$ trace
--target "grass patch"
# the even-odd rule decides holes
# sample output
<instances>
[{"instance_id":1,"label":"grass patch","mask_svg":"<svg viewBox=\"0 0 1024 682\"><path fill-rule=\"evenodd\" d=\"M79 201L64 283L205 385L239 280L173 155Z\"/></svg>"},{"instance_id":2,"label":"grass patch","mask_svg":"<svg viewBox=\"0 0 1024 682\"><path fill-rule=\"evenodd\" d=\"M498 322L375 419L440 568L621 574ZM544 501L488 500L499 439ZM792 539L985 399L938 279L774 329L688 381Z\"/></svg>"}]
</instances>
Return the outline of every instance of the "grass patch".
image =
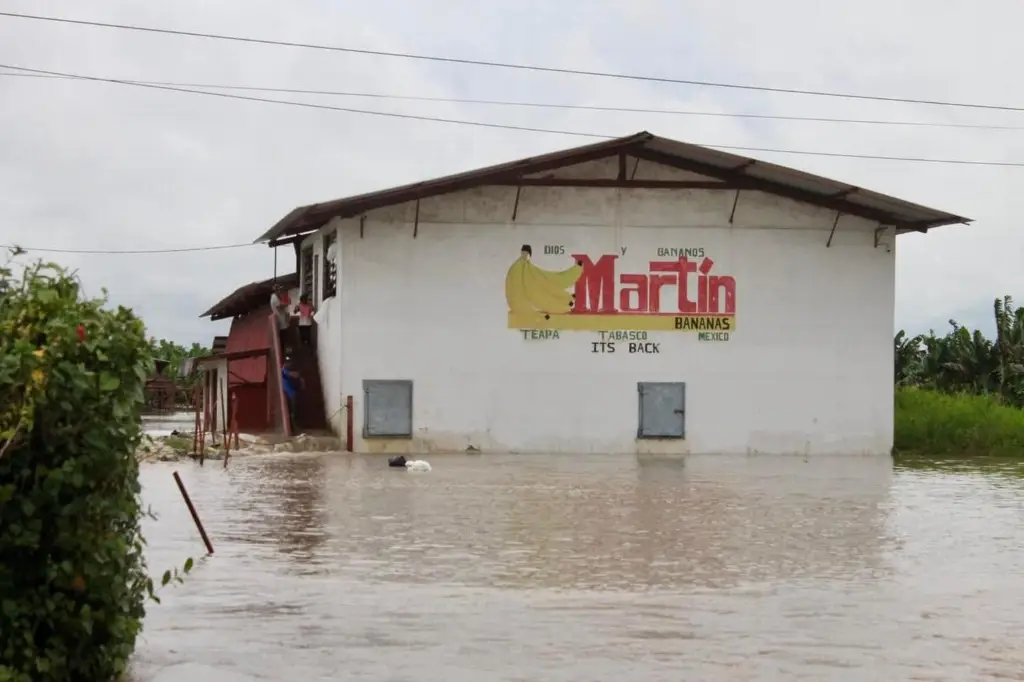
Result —
<instances>
[{"instance_id":1,"label":"grass patch","mask_svg":"<svg viewBox=\"0 0 1024 682\"><path fill-rule=\"evenodd\" d=\"M948 394L917 388L898 388L895 397L894 451L896 455L915 455L955 457L1013 457L1024 458L1024 410L1002 404L995 397L986 395Z\"/></svg>"},{"instance_id":2,"label":"grass patch","mask_svg":"<svg viewBox=\"0 0 1024 682\"><path fill-rule=\"evenodd\" d=\"M187 452L191 451L193 444L193 439L177 436L168 436L162 439L164 444L168 447L176 451Z\"/></svg>"}]
</instances>

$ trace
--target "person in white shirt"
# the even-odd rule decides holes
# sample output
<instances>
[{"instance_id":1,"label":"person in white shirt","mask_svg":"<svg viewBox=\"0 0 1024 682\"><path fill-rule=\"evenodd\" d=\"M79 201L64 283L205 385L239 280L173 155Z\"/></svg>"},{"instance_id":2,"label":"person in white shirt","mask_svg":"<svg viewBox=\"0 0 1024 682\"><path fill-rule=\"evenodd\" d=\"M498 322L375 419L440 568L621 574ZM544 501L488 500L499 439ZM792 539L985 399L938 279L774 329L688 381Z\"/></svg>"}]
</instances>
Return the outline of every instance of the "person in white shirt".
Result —
<instances>
[{"instance_id":1,"label":"person in white shirt","mask_svg":"<svg viewBox=\"0 0 1024 682\"><path fill-rule=\"evenodd\" d=\"M289 311L290 301L285 287L278 285L275 288L271 296L270 305L275 316L283 350L287 345L287 334L290 324L290 318Z\"/></svg>"}]
</instances>

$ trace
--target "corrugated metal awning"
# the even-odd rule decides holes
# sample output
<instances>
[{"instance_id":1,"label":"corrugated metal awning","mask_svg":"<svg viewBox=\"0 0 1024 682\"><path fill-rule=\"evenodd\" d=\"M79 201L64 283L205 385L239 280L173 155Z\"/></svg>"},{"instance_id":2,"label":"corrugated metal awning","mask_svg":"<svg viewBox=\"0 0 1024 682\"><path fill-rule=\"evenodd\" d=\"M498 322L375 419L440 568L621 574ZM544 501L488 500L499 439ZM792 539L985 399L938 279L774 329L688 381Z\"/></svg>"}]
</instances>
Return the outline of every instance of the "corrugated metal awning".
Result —
<instances>
[{"instance_id":1,"label":"corrugated metal awning","mask_svg":"<svg viewBox=\"0 0 1024 682\"><path fill-rule=\"evenodd\" d=\"M758 190L861 217L903 230L927 231L930 227L971 222L968 218L930 208L848 184L759 160L656 136L645 131L634 135L518 160L425 181L296 208L258 238L255 243L269 242L319 229L333 217L348 218L378 208L495 183L508 184L531 174L621 154L626 154L699 174L737 189Z\"/></svg>"},{"instance_id":2,"label":"corrugated metal awning","mask_svg":"<svg viewBox=\"0 0 1024 682\"><path fill-rule=\"evenodd\" d=\"M290 289L299 287L299 278L297 273L291 273L279 277L251 283L240 287L207 310L200 317L209 316L214 321L248 313L261 307L266 307L269 315L269 301L274 289L275 283Z\"/></svg>"}]
</instances>

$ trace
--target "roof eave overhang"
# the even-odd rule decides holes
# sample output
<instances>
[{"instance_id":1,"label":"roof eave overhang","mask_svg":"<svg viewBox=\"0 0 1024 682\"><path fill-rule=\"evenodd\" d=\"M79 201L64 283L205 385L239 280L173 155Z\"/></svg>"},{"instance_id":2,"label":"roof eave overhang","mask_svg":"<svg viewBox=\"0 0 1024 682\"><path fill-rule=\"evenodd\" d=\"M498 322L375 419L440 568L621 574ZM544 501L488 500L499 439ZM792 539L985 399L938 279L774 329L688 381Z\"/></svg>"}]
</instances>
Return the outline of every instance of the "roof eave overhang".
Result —
<instances>
[{"instance_id":1,"label":"roof eave overhang","mask_svg":"<svg viewBox=\"0 0 1024 682\"><path fill-rule=\"evenodd\" d=\"M861 189L851 185L833 196L799 188L774 180L748 175L744 171L755 164L765 163L745 157L736 157L736 167L721 166L649 148L648 141L666 141L645 131L633 135L412 184L294 209L257 239L255 243L269 242L271 247L282 245L320 229L333 218L351 218L379 208L451 193L489 184L514 184L525 175L623 154L698 174L727 183L730 189L760 191L863 218L905 231L925 232L935 227L953 224L970 224L970 219L916 206L940 217L929 220L900 220L896 213L864 205L849 199Z\"/></svg>"},{"instance_id":2,"label":"roof eave overhang","mask_svg":"<svg viewBox=\"0 0 1024 682\"><path fill-rule=\"evenodd\" d=\"M935 228L956 225L969 225L975 222L971 219L956 216L952 217L920 222L890 223L885 224L895 227L900 235L915 232L920 233L926 233Z\"/></svg>"},{"instance_id":3,"label":"roof eave overhang","mask_svg":"<svg viewBox=\"0 0 1024 682\"><path fill-rule=\"evenodd\" d=\"M198 317L210 317L212 321L230 318L251 312L261 307L260 298L265 295L269 296L270 291L263 291L259 287L269 287L273 282L285 283L289 286L297 286L299 282L297 271L279 277L250 283L239 288L232 292Z\"/></svg>"},{"instance_id":4,"label":"roof eave overhang","mask_svg":"<svg viewBox=\"0 0 1024 682\"><path fill-rule=\"evenodd\" d=\"M280 242L283 238L316 231L334 217L349 218L377 208L452 193L502 180L514 180L524 174L556 169L569 165L605 158L627 150L637 149L656 136L644 131L628 136L514 161L353 197L296 208L258 238L253 243ZM337 210L331 210L335 206L344 207Z\"/></svg>"}]
</instances>

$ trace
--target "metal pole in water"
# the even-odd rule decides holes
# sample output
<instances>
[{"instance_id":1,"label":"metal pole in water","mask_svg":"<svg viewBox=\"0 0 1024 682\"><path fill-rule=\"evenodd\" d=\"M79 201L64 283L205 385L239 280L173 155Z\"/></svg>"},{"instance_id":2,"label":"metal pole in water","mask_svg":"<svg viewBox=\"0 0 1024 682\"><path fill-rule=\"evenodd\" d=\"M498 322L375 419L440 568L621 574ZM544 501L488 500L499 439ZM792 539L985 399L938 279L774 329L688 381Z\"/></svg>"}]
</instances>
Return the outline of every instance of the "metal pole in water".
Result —
<instances>
[{"instance_id":1,"label":"metal pole in water","mask_svg":"<svg viewBox=\"0 0 1024 682\"><path fill-rule=\"evenodd\" d=\"M349 452L353 452L354 444L354 428L353 405L353 396L350 395L346 397L345 405L346 409L346 450Z\"/></svg>"},{"instance_id":2,"label":"metal pole in water","mask_svg":"<svg viewBox=\"0 0 1024 682\"><path fill-rule=\"evenodd\" d=\"M173 476L182 495L189 511L195 523L209 554L212 555L214 550L210 540L200 520L196 510L178 473L174 471Z\"/></svg>"},{"instance_id":3,"label":"metal pole in water","mask_svg":"<svg viewBox=\"0 0 1024 682\"><path fill-rule=\"evenodd\" d=\"M230 442L227 401L226 395L225 398L221 400L222 433L224 441L224 465L226 468L228 459L230 455Z\"/></svg>"},{"instance_id":4,"label":"metal pole in water","mask_svg":"<svg viewBox=\"0 0 1024 682\"><path fill-rule=\"evenodd\" d=\"M200 415L201 406L205 406L205 398L200 399L200 390L198 384L193 391L193 400L195 404L195 429L193 441L193 447L192 451L195 453L198 452L199 437L202 427Z\"/></svg>"}]
</instances>

